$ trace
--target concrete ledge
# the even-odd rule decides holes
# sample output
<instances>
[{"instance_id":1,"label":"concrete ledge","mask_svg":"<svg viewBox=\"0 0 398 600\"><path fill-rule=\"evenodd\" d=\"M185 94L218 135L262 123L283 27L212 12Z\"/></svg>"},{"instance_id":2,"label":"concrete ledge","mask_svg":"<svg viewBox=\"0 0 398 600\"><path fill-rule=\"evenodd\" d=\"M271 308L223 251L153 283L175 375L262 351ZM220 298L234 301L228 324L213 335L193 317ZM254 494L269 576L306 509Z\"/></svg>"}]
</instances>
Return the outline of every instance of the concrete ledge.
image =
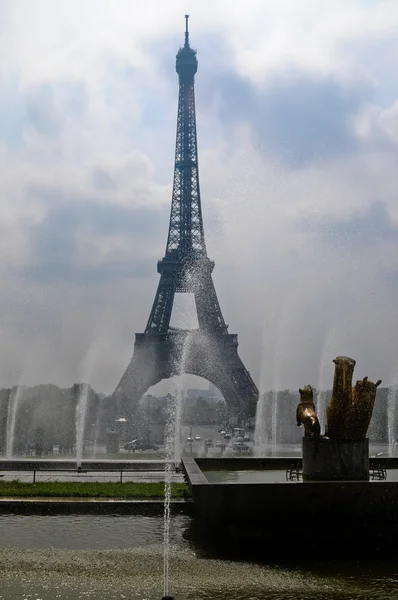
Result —
<instances>
[{"instance_id":1,"label":"concrete ledge","mask_svg":"<svg viewBox=\"0 0 398 600\"><path fill-rule=\"evenodd\" d=\"M191 458L187 458L183 460L182 465L183 471L186 477L188 484L193 485L208 485L209 483L207 479L203 473L200 467L197 459Z\"/></svg>"},{"instance_id":2,"label":"concrete ledge","mask_svg":"<svg viewBox=\"0 0 398 600\"><path fill-rule=\"evenodd\" d=\"M132 500L117 498L113 499L105 498L0 498L0 514L22 514L26 515L33 514L51 515L64 514L87 514L100 515L109 514L152 515L161 515L164 511L164 500L160 499L136 499ZM178 514L193 515L194 509L193 500L175 499L170 504L172 514Z\"/></svg>"},{"instance_id":3,"label":"concrete ledge","mask_svg":"<svg viewBox=\"0 0 398 600\"><path fill-rule=\"evenodd\" d=\"M220 470L220 461L222 461L222 470L273 470L277 469L282 470L289 468L294 463L302 463L301 457L243 457L207 458L193 458L199 468L209 470ZM183 463L188 461L184 457Z\"/></svg>"},{"instance_id":4,"label":"concrete ledge","mask_svg":"<svg viewBox=\"0 0 398 600\"><path fill-rule=\"evenodd\" d=\"M297 551L297 543L305 544L306 551L316 548L326 554L335 548L341 549L343 544L356 549L368 548L371 541L380 548L398 540L398 482L378 481L353 481L262 483L204 483L197 473L197 467L207 468L207 459L199 459L194 470L192 463L183 459L183 466L191 486L195 507L195 514L207 536L216 542L220 540L260 545L262 553ZM255 459L237 459L236 469L243 469L242 460L252 470ZM218 459L218 470L231 469L231 458L226 465L223 459ZM216 469L217 465L213 459L212 468Z\"/></svg>"}]
</instances>

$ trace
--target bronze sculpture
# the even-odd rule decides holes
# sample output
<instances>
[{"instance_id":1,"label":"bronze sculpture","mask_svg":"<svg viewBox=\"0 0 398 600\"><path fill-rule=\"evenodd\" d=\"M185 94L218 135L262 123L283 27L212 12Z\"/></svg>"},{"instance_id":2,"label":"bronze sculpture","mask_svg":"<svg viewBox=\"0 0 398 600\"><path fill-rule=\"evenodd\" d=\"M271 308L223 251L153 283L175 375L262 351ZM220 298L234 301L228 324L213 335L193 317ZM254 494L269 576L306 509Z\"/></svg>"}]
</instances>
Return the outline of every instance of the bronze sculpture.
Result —
<instances>
[{"instance_id":1,"label":"bronze sculpture","mask_svg":"<svg viewBox=\"0 0 398 600\"><path fill-rule=\"evenodd\" d=\"M335 369L332 394L327 407L327 428L325 436L321 436L319 422L315 413L315 408L313 400L313 390L309 384L300 390L300 401L297 408L297 425L304 424L305 434L302 439L303 461L303 480L350 480L365 481L369 479L369 441L366 436L373 411L377 388L381 384L381 379L374 383L365 378L356 382L355 387L351 387L356 360L343 356L339 356L334 359Z\"/></svg>"},{"instance_id":2,"label":"bronze sculpture","mask_svg":"<svg viewBox=\"0 0 398 600\"><path fill-rule=\"evenodd\" d=\"M365 439L373 411L377 388L381 384L381 379L375 383L365 378L356 382L355 387L352 387L353 374L356 363L354 359L343 356L339 356L334 359L335 369L332 395L327 406L327 430L325 434L329 439L342 440L358 440ZM299 389L300 399L296 412L297 426L303 424L305 429L305 437L320 437L320 424L316 414L311 385L306 385L303 389Z\"/></svg>"},{"instance_id":3,"label":"bronze sculpture","mask_svg":"<svg viewBox=\"0 0 398 600\"><path fill-rule=\"evenodd\" d=\"M313 397L313 390L311 385L306 385L303 389L299 389L300 397L300 401L297 407L296 416L298 427L303 423L305 431L305 436L312 437L319 439L320 435L320 424L317 416L315 412L315 407Z\"/></svg>"},{"instance_id":4,"label":"bronze sculpture","mask_svg":"<svg viewBox=\"0 0 398 600\"><path fill-rule=\"evenodd\" d=\"M365 439L373 411L377 387L381 384L381 379L374 383L365 378L357 381L355 387L352 387L352 378L356 361L348 357L339 356L334 359L335 371L332 395L327 407L327 435L330 439L351 440L358 440Z\"/></svg>"}]
</instances>

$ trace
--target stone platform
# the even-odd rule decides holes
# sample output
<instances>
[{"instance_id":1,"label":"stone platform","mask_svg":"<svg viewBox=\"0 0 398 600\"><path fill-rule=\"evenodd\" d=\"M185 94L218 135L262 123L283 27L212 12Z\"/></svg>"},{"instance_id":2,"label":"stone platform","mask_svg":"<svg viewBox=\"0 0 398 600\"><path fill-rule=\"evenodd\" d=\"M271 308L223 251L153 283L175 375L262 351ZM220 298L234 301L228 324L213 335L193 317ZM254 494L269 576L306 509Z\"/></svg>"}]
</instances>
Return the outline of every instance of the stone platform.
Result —
<instances>
[{"instance_id":1,"label":"stone platform","mask_svg":"<svg viewBox=\"0 0 398 600\"><path fill-rule=\"evenodd\" d=\"M302 454L303 478L306 480L312 480L331 481L335 480L350 481L350 480L365 481L369 480L369 441L367 438L359 441L343 440L344 441L320 438L318 442L313 437L302 437Z\"/></svg>"},{"instance_id":2,"label":"stone platform","mask_svg":"<svg viewBox=\"0 0 398 600\"><path fill-rule=\"evenodd\" d=\"M193 494L195 514L205 539L239 547L243 543L260 552L262 556L276 557L298 552L320 552L325 555L351 550L359 553L368 552L372 549L385 550L398 541L398 481L311 481L275 483L209 483L203 471L209 470L251 470L267 468L267 459L244 458L230 459L225 464L223 459L190 459L183 459L183 468ZM273 459L271 469L278 469L277 459ZM280 459L285 466L287 459Z\"/></svg>"}]
</instances>

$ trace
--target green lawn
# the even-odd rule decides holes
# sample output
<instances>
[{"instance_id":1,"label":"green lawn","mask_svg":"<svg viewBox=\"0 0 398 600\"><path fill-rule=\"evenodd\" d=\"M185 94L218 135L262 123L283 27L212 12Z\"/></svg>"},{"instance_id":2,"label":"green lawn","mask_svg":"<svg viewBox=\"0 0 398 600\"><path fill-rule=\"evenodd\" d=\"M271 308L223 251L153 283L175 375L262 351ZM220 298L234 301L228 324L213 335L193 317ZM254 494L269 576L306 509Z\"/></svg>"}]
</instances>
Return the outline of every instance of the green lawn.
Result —
<instances>
[{"instance_id":1,"label":"green lawn","mask_svg":"<svg viewBox=\"0 0 398 600\"><path fill-rule=\"evenodd\" d=\"M128 499L139 498L143 499L147 498L155 499L164 497L164 483L160 482L148 483L129 483L107 482L49 482L27 483L16 481L7 482L5 481L0 481L0 497L57 497L124 498ZM172 498L183 498L190 497L190 492L187 486L183 483L172 483Z\"/></svg>"}]
</instances>

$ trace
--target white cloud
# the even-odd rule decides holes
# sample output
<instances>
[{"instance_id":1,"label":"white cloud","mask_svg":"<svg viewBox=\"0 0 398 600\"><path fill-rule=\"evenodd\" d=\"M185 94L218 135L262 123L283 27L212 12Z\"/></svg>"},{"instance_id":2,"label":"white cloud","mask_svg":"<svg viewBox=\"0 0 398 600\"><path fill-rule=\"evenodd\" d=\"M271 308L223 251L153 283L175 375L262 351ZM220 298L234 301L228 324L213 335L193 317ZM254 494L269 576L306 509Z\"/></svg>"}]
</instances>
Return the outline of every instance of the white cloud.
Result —
<instances>
[{"instance_id":1,"label":"white cloud","mask_svg":"<svg viewBox=\"0 0 398 600\"><path fill-rule=\"evenodd\" d=\"M243 5L222 0L215 1L205 0L199 4L188 0L171 0L166 4L158 0L136 1L133 6L129 0L121 0L116 4L106 0L56 0L38 0L34 3L15 0L11 3L3 3L3 43L9 51L1 56L4 63L18 65L24 79L30 81L53 75L71 76L81 74L94 76L99 62L110 56L126 60L130 65L145 67L147 77L151 77L147 53L148 45L158 42L166 36L178 37L178 22L182 37L184 13L188 11L192 16L191 28L193 44L200 34L208 33L226 41L232 52L228 57L242 72L257 79L267 70L293 64L310 69L330 70L356 67L356 49L364 43L371 45L379 39L395 38L398 21L398 7L395 0L381 0L377 2L337 0L333 3L322 0L303 0L299 3L291 0L276 3L271 0L250 0Z\"/></svg>"},{"instance_id":2,"label":"white cloud","mask_svg":"<svg viewBox=\"0 0 398 600\"><path fill-rule=\"evenodd\" d=\"M376 141L398 143L398 99L392 104L384 108L377 105L368 104L363 107L357 118L356 125L356 129L358 136L367 141L370 139Z\"/></svg>"},{"instance_id":3,"label":"white cloud","mask_svg":"<svg viewBox=\"0 0 398 600\"><path fill-rule=\"evenodd\" d=\"M398 88L384 70L397 43L398 5L394 0L376 2L250 1L245 3L169 1L133 2L40 0L33 2L0 3L0 38L1 94L7 110L0 119L0 281L2 298L0 384L51 382L67 385L86 375L97 390L111 392L131 357L134 332L143 331L157 286L156 261L164 253L171 191L177 90L174 57L183 36L183 13L191 11L191 40L198 47L199 69L196 86L206 90L207 78L223 68L254 89L264 104L277 82L291 74L309 74L309 81L333 81L335 94L359 90L356 102L332 104L324 111L326 145L330 128L346 125L353 146L310 158L294 167L283 162L266 136L260 137L263 123L256 124L243 88L236 85L233 98L221 87L198 102L201 192L209 255L216 260L214 277L222 309L231 331L239 332L241 354L257 381L270 385L298 387L307 381L317 385L321 366L336 354L352 353L371 377L387 379L396 371L398 349L393 333L397 315L398 263L396 228L398 223L396 160ZM354 110L335 122L330 111L345 109ZM323 103L322 95L313 85L309 101ZM242 110L232 116L232 100L240 101ZM257 117L267 121L266 109Z\"/></svg>"}]
</instances>

